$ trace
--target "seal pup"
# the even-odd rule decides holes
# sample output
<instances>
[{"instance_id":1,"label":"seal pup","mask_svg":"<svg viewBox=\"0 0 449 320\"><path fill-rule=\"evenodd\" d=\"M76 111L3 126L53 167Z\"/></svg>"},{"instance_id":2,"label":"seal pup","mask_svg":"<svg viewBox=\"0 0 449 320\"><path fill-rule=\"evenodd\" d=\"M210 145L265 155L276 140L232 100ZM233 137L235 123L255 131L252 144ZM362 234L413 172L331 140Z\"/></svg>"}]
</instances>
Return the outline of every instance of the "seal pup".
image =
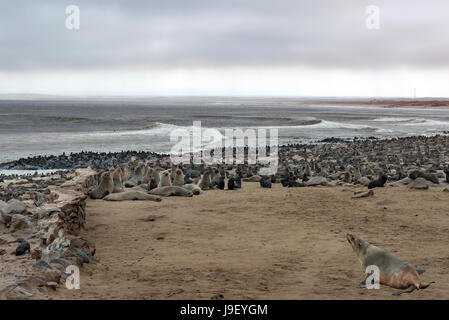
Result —
<instances>
[{"instance_id":1,"label":"seal pup","mask_svg":"<svg viewBox=\"0 0 449 320\"><path fill-rule=\"evenodd\" d=\"M352 176L350 172L348 171L347 170L344 174L344 182L349 184L352 183Z\"/></svg>"},{"instance_id":2,"label":"seal pup","mask_svg":"<svg viewBox=\"0 0 449 320\"><path fill-rule=\"evenodd\" d=\"M170 176L170 172L167 170L166 170L161 173L161 178L159 183L158 186L159 187L171 186L172 185Z\"/></svg>"},{"instance_id":3,"label":"seal pup","mask_svg":"<svg viewBox=\"0 0 449 320\"><path fill-rule=\"evenodd\" d=\"M384 173L379 179L372 181L368 184L368 189L372 189L378 187L384 187L384 185L388 179L388 178Z\"/></svg>"},{"instance_id":4,"label":"seal pup","mask_svg":"<svg viewBox=\"0 0 449 320\"><path fill-rule=\"evenodd\" d=\"M111 201L118 201L137 200L146 200L160 202L162 199L159 197L145 193L146 192L136 191L126 191L121 193L111 194L107 196L102 200Z\"/></svg>"},{"instance_id":5,"label":"seal pup","mask_svg":"<svg viewBox=\"0 0 449 320\"><path fill-rule=\"evenodd\" d=\"M262 179L260 181L260 186L263 188L272 188L272 186L271 179L267 176L262 176Z\"/></svg>"},{"instance_id":6,"label":"seal pup","mask_svg":"<svg viewBox=\"0 0 449 320\"><path fill-rule=\"evenodd\" d=\"M405 293L409 293L417 289L424 289L430 286L433 282L426 284L422 284L422 279L418 276L424 272L424 270L416 270L407 263L402 261L386 251L373 245L361 238L348 233L346 236L347 240L358 257L364 269L371 265L378 266L380 273L379 283L385 285L398 289L404 289L392 294L396 296ZM366 279L359 284L359 287L364 287Z\"/></svg>"},{"instance_id":7,"label":"seal pup","mask_svg":"<svg viewBox=\"0 0 449 320\"><path fill-rule=\"evenodd\" d=\"M228 190L234 190L235 188L235 180L234 176L230 176L228 179L228 184L227 182Z\"/></svg>"},{"instance_id":8,"label":"seal pup","mask_svg":"<svg viewBox=\"0 0 449 320\"><path fill-rule=\"evenodd\" d=\"M176 169L176 173L174 177L173 184L175 186L180 186L184 185L185 181L184 182L185 178L183 171L180 168Z\"/></svg>"},{"instance_id":9,"label":"seal pup","mask_svg":"<svg viewBox=\"0 0 449 320\"><path fill-rule=\"evenodd\" d=\"M92 199L101 199L108 195L112 193L114 188L114 184L111 173L108 171L106 171L102 173L100 177L100 181L99 185L90 192L89 195Z\"/></svg>"},{"instance_id":10,"label":"seal pup","mask_svg":"<svg viewBox=\"0 0 449 320\"><path fill-rule=\"evenodd\" d=\"M15 255L18 256L25 254L28 250L28 253L30 253L30 244L24 239L22 238L18 240L19 244L16 249L15 251Z\"/></svg>"},{"instance_id":11,"label":"seal pup","mask_svg":"<svg viewBox=\"0 0 449 320\"><path fill-rule=\"evenodd\" d=\"M449 183L449 168L445 168L444 171L445 175L446 183Z\"/></svg>"},{"instance_id":12,"label":"seal pup","mask_svg":"<svg viewBox=\"0 0 449 320\"><path fill-rule=\"evenodd\" d=\"M182 187L178 186L162 186L164 187L159 187L148 192L153 195L157 195L166 197L171 196L178 196L191 197L193 196L193 192Z\"/></svg>"},{"instance_id":13,"label":"seal pup","mask_svg":"<svg viewBox=\"0 0 449 320\"><path fill-rule=\"evenodd\" d=\"M214 184L214 189L217 189L224 190L225 186L225 176L219 176L217 181L215 185Z\"/></svg>"},{"instance_id":14,"label":"seal pup","mask_svg":"<svg viewBox=\"0 0 449 320\"><path fill-rule=\"evenodd\" d=\"M124 190L122 180L123 173L121 168L118 165L117 167L113 173L113 181L114 185L112 193L116 193L123 192Z\"/></svg>"}]
</instances>

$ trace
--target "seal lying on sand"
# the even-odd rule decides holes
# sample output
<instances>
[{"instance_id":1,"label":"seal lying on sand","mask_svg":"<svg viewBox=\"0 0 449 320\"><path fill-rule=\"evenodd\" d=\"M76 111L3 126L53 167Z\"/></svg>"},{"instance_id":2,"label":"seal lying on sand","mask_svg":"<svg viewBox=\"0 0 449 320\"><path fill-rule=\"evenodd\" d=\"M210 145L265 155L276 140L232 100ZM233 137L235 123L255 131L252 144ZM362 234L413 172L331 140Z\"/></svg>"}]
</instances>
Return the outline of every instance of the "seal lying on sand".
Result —
<instances>
[{"instance_id":1,"label":"seal lying on sand","mask_svg":"<svg viewBox=\"0 0 449 320\"><path fill-rule=\"evenodd\" d=\"M354 236L351 234L346 234L347 240L357 255L364 269L371 265L374 265L378 267L380 272L379 284L387 285L394 288L403 290L393 293L393 295L399 295L403 293L409 293L416 289L426 289L432 282L423 285L419 276L425 270L416 270L407 263L402 261L386 251L371 244L359 237ZM362 288L365 284L365 280L358 285Z\"/></svg>"},{"instance_id":2,"label":"seal lying on sand","mask_svg":"<svg viewBox=\"0 0 449 320\"><path fill-rule=\"evenodd\" d=\"M92 199L101 199L108 195L112 193L114 188L114 184L111 173L108 171L106 171L102 173L100 177L100 181L98 187L94 188L89 194Z\"/></svg>"},{"instance_id":3,"label":"seal lying on sand","mask_svg":"<svg viewBox=\"0 0 449 320\"><path fill-rule=\"evenodd\" d=\"M154 195L165 196L165 197L170 196L178 196L191 197L193 196L193 192L186 189L182 187L176 186L166 186L164 187L159 187L151 190L149 193Z\"/></svg>"},{"instance_id":4,"label":"seal lying on sand","mask_svg":"<svg viewBox=\"0 0 449 320\"><path fill-rule=\"evenodd\" d=\"M186 184L182 186L183 188L188 190L192 192L195 195L199 195L201 192L201 188L200 188L195 184Z\"/></svg>"},{"instance_id":5,"label":"seal lying on sand","mask_svg":"<svg viewBox=\"0 0 449 320\"><path fill-rule=\"evenodd\" d=\"M138 191L126 191L124 192L111 194L102 199L108 201L117 201L136 200L145 200L154 201L158 202L162 200L161 198L153 195Z\"/></svg>"}]
</instances>

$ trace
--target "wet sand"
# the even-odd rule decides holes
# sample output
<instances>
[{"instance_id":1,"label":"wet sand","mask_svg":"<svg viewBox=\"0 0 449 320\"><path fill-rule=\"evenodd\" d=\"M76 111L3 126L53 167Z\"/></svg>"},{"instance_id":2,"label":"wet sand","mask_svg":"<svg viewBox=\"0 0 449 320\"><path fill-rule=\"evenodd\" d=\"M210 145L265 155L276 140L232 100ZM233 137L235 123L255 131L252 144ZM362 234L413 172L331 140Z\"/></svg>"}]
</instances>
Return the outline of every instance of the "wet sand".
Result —
<instances>
[{"instance_id":1,"label":"wet sand","mask_svg":"<svg viewBox=\"0 0 449 320\"><path fill-rule=\"evenodd\" d=\"M449 254L447 250L449 243L449 193L441 191L444 186L423 190L410 190L404 187L388 187L376 189L373 197L351 200L354 190L367 188L336 187L282 188L281 184L274 184L272 189L261 189L258 183L244 183L243 188L236 191L212 190L191 198L165 198L161 203L136 201L114 202L90 200L87 207L87 228L82 235L96 244L98 262L81 268L81 290L67 290L61 286L51 297L57 299L210 299L221 295L228 299L449 299ZM357 284L364 278L363 269L345 238L347 232L359 235L420 269L426 269L422 281L437 281L430 288L399 297L390 296L396 289L383 286L378 290L356 289Z\"/></svg>"}]
</instances>

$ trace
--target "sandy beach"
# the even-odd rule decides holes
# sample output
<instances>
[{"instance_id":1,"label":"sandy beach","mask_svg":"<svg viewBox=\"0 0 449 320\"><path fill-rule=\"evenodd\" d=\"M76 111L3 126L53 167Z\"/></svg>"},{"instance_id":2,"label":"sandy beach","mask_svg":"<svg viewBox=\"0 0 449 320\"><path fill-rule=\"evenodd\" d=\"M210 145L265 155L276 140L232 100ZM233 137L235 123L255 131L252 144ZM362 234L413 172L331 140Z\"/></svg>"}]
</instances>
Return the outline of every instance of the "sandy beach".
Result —
<instances>
[{"instance_id":1,"label":"sandy beach","mask_svg":"<svg viewBox=\"0 0 449 320\"><path fill-rule=\"evenodd\" d=\"M80 290L59 289L49 296L55 299L209 299L213 298L240 299L449 299L449 258L447 253L449 222L447 207L448 193L441 191L443 187L435 187L428 190L410 190L404 187L387 187L375 190L373 197L352 200L353 192L361 187L330 187L282 188L280 184L274 184L272 189L261 189L258 183L244 183L242 189L235 191L210 190L192 198L171 197L159 202L126 201L117 203L90 199L87 206L87 229L81 234L96 244L98 262L82 268ZM357 289L357 285L363 278L362 267L345 238L347 231L359 235L394 254L417 268L425 269L423 281L437 281L430 288L397 297L390 295L396 290L382 285L380 290Z\"/></svg>"}]
</instances>

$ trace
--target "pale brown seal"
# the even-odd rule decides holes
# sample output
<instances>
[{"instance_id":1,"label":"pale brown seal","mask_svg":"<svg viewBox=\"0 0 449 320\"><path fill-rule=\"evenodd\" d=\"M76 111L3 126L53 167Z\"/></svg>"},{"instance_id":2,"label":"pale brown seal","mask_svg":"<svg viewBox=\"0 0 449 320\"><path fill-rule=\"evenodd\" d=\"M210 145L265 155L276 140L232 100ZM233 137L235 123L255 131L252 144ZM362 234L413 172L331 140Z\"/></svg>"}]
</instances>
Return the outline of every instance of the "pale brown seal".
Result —
<instances>
[{"instance_id":1,"label":"pale brown seal","mask_svg":"<svg viewBox=\"0 0 449 320\"><path fill-rule=\"evenodd\" d=\"M173 180L173 185L176 186L183 186L185 184L184 177L185 177L183 172L180 168L176 169L176 173Z\"/></svg>"},{"instance_id":2,"label":"pale brown seal","mask_svg":"<svg viewBox=\"0 0 449 320\"><path fill-rule=\"evenodd\" d=\"M94 188L89 194L92 199L101 199L108 195L109 194L111 194L114 188L114 184L111 173L108 171L106 171L102 173L100 177L100 181L98 187Z\"/></svg>"},{"instance_id":3,"label":"pale brown seal","mask_svg":"<svg viewBox=\"0 0 449 320\"><path fill-rule=\"evenodd\" d=\"M159 181L158 187L172 186L170 175L170 173L167 169L165 172L164 170L161 174L160 183Z\"/></svg>"},{"instance_id":4,"label":"pale brown seal","mask_svg":"<svg viewBox=\"0 0 449 320\"><path fill-rule=\"evenodd\" d=\"M145 200L154 201L158 202L162 200L161 198L154 195L151 195L143 192L137 191L127 191L123 192L114 194L111 194L103 198L103 200L110 201L117 201L136 200Z\"/></svg>"},{"instance_id":5,"label":"pale brown seal","mask_svg":"<svg viewBox=\"0 0 449 320\"><path fill-rule=\"evenodd\" d=\"M399 295L403 293L409 293L417 289L424 289L434 282L423 284L419 275L425 271L423 270L416 270L407 263L402 261L386 251L373 245L361 238L347 233L346 238L357 255L364 269L372 265L379 267L380 276L379 283L385 285L398 289L403 289L392 294L395 295ZM365 287L365 280L359 284L359 287Z\"/></svg>"},{"instance_id":6,"label":"pale brown seal","mask_svg":"<svg viewBox=\"0 0 449 320\"><path fill-rule=\"evenodd\" d=\"M122 169L118 166L117 167L112 174L114 186L112 193L117 193L122 192L124 191L122 179L123 175Z\"/></svg>"}]
</instances>

